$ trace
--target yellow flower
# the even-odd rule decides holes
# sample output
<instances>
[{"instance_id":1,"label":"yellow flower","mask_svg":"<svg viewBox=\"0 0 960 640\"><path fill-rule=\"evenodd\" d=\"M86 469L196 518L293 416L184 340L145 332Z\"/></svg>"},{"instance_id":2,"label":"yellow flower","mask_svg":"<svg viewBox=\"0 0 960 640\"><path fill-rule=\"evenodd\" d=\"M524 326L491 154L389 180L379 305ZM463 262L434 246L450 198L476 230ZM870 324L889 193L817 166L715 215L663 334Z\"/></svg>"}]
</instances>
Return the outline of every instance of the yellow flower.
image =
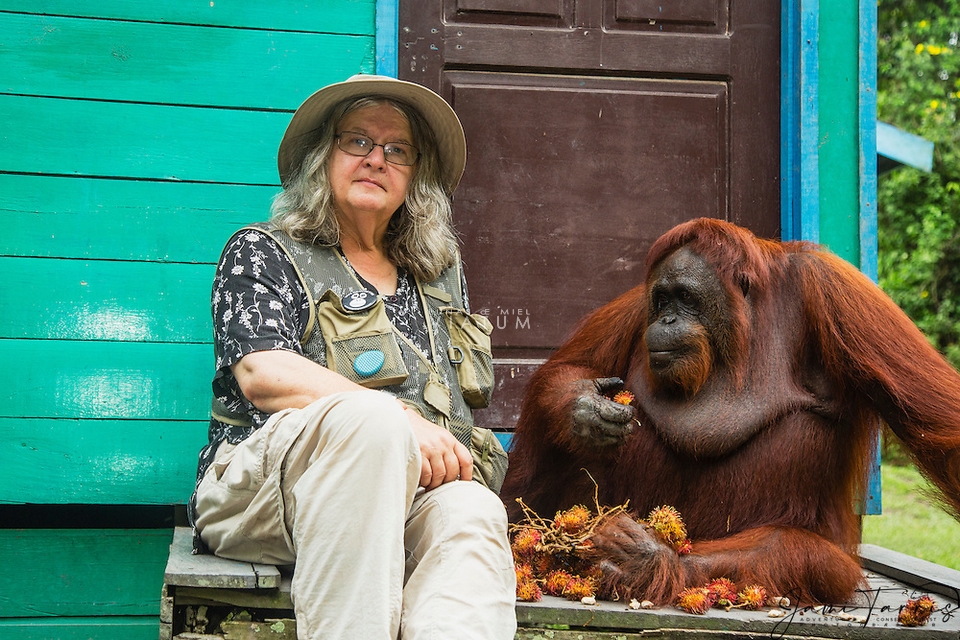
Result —
<instances>
[{"instance_id":1,"label":"yellow flower","mask_svg":"<svg viewBox=\"0 0 960 640\"><path fill-rule=\"evenodd\" d=\"M918 54L922 53L924 49L924 44L920 43L916 45L915 49L915 53Z\"/></svg>"},{"instance_id":2,"label":"yellow flower","mask_svg":"<svg viewBox=\"0 0 960 640\"><path fill-rule=\"evenodd\" d=\"M940 104L938 100L931 100L929 105L931 109L936 109L938 108Z\"/></svg>"},{"instance_id":3,"label":"yellow flower","mask_svg":"<svg viewBox=\"0 0 960 640\"><path fill-rule=\"evenodd\" d=\"M920 24L919 22L919 27L922 28L927 28L927 27L929 23L925 20L921 20Z\"/></svg>"},{"instance_id":4,"label":"yellow flower","mask_svg":"<svg viewBox=\"0 0 960 640\"><path fill-rule=\"evenodd\" d=\"M927 50L931 55L935 56L940 54L944 50L940 46L934 45L928 45Z\"/></svg>"}]
</instances>

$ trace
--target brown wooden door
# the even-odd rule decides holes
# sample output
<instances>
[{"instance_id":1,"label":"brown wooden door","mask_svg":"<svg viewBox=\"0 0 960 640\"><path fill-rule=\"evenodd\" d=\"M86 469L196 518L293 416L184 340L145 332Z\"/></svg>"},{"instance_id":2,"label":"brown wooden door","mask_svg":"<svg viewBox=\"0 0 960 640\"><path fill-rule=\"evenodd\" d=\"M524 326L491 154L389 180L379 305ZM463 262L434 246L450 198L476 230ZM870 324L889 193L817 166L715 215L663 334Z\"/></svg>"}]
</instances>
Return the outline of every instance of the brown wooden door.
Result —
<instances>
[{"instance_id":1,"label":"brown wooden door","mask_svg":"<svg viewBox=\"0 0 960 640\"><path fill-rule=\"evenodd\" d=\"M584 315L642 280L645 251L656 237L679 222L704 215L740 223L767 237L779 237L779 2L758 0L400 0L399 76L437 90L451 103L463 121L468 145L467 168L454 203L473 309L489 315L494 327L494 352L498 383L493 406L477 414L483 426L513 428L528 375L560 344Z\"/></svg>"}]
</instances>

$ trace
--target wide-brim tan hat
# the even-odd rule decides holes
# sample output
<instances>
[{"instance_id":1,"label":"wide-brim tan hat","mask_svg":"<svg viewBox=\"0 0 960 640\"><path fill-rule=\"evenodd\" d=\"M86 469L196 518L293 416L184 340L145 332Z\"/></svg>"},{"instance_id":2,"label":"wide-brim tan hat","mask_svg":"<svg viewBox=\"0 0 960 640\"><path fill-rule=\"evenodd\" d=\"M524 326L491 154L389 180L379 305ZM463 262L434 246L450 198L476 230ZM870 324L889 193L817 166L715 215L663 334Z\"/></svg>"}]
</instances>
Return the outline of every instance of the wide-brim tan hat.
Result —
<instances>
[{"instance_id":1,"label":"wide-brim tan hat","mask_svg":"<svg viewBox=\"0 0 960 640\"><path fill-rule=\"evenodd\" d=\"M285 132L278 151L278 166L281 183L285 184L287 180L300 166L311 145L317 141L312 135L321 127L333 108L343 100L367 96L382 96L402 102L416 109L429 125L437 143L444 187L451 194L459 182L464 170L466 159L466 143L462 126L455 112L443 98L431 90L420 85L385 76L369 75L355 75L345 81L329 85L317 91L305 100L294 114Z\"/></svg>"}]
</instances>

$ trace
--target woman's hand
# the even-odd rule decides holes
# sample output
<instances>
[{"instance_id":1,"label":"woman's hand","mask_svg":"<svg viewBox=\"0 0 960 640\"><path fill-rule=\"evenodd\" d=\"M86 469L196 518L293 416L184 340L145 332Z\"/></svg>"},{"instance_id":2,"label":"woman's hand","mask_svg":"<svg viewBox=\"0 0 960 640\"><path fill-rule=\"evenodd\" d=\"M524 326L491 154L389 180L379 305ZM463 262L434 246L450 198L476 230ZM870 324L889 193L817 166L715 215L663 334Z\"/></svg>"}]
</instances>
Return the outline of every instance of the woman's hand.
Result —
<instances>
[{"instance_id":1,"label":"woman's hand","mask_svg":"<svg viewBox=\"0 0 960 640\"><path fill-rule=\"evenodd\" d=\"M363 390L365 388L297 354L288 351L276 350L249 353L233 366L233 372L244 395L260 410L271 413L287 408L303 408L318 398L338 392ZM411 408L403 412L408 418L420 448L422 463L420 485L429 490L448 482L459 479L467 481L472 480L472 456L469 450L447 430L427 420Z\"/></svg>"},{"instance_id":2,"label":"woman's hand","mask_svg":"<svg viewBox=\"0 0 960 640\"><path fill-rule=\"evenodd\" d=\"M473 462L471 452L447 430L427 420L411 409L406 409L405 414L409 418L413 432L419 444L422 462L420 485L429 491L443 484L459 479L466 481L472 480L472 470Z\"/></svg>"}]
</instances>

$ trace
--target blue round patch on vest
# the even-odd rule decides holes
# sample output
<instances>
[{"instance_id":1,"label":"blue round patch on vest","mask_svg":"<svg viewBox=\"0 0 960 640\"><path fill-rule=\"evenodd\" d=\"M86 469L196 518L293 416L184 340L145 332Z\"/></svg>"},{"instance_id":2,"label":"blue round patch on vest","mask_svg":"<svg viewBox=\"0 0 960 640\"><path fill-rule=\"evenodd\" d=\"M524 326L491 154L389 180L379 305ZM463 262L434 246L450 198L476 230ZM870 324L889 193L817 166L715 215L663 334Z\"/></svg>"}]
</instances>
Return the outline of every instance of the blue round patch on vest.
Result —
<instances>
[{"instance_id":1,"label":"blue round patch on vest","mask_svg":"<svg viewBox=\"0 0 960 640\"><path fill-rule=\"evenodd\" d=\"M379 350L368 350L358 355L353 362L353 367L358 376L363 377L368 377L373 375L380 371L385 362L385 354Z\"/></svg>"}]
</instances>

